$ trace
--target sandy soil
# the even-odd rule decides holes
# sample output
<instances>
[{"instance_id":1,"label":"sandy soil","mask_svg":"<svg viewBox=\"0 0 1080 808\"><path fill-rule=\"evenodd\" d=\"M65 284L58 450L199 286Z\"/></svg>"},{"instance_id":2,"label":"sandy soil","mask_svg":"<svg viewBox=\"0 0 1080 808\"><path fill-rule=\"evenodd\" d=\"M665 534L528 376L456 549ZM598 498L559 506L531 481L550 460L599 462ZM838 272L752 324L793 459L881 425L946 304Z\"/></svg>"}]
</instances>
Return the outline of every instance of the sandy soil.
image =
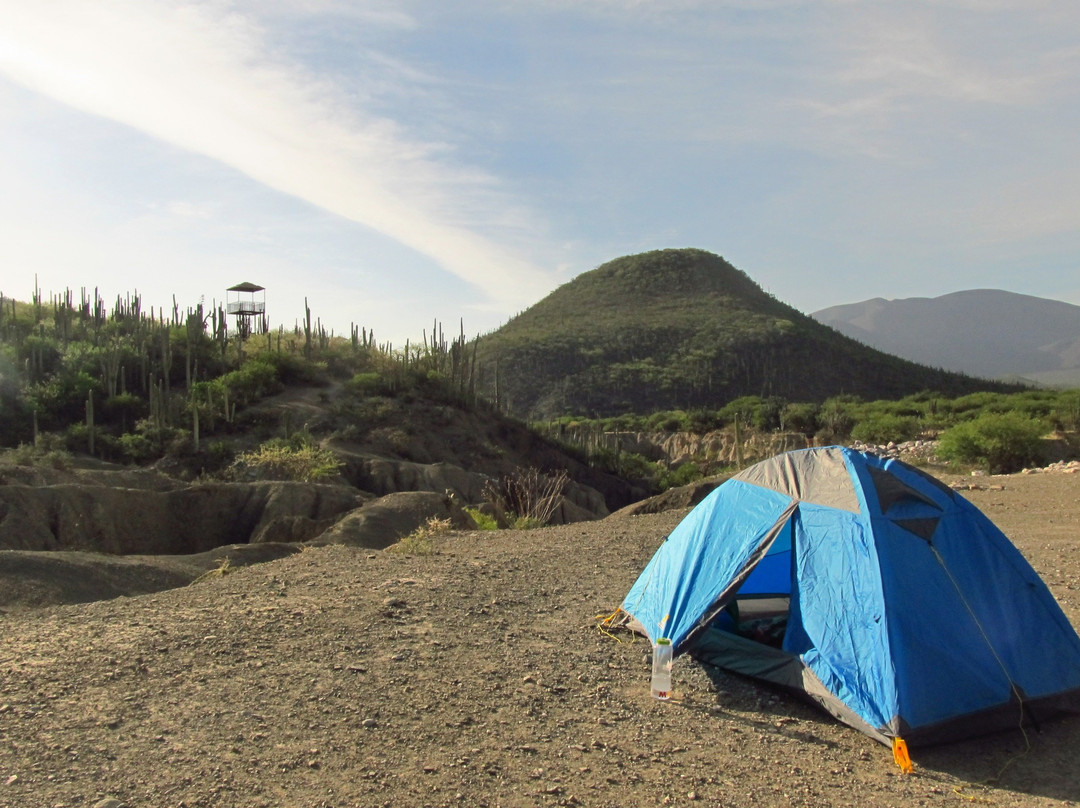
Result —
<instances>
[{"instance_id":1,"label":"sandy soil","mask_svg":"<svg viewBox=\"0 0 1080 808\"><path fill-rule=\"evenodd\" d=\"M684 511L523 532L451 533L424 557L324 546L159 594L0 614L0 807L75 806L617 806L654 805L768 806L1068 805L1080 800L1080 717L1065 719L1025 735L1017 730L965 743L915 751L916 774L902 775L884 747L778 691L679 658L674 673L682 703L658 703L648 696L648 646L625 635L614 638L598 630L595 616L613 611L655 548ZM978 478L985 489L964 492L1007 532L1043 576L1075 625L1080 624L1080 474Z\"/></svg>"}]
</instances>

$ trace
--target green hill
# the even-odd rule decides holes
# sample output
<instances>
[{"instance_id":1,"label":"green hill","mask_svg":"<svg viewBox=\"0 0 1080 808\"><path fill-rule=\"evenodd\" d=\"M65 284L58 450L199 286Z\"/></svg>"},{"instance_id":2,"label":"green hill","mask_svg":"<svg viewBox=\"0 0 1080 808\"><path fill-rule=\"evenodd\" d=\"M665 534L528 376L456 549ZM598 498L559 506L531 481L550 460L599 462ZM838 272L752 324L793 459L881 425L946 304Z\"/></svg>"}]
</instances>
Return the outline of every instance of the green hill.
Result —
<instances>
[{"instance_id":1,"label":"green hill","mask_svg":"<svg viewBox=\"0 0 1080 808\"><path fill-rule=\"evenodd\" d=\"M484 370L485 394L500 401L515 416L543 420L567 413L600 416L681 408L715 407L743 395L778 396L794 401L820 401L837 394L852 394L868 399L897 398L926 389L951 397L981 390L1018 389L914 364L869 348L808 317L764 292L750 277L716 255L697 249L671 249L618 258L576 278L480 340L478 358Z\"/></svg>"}]
</instances>

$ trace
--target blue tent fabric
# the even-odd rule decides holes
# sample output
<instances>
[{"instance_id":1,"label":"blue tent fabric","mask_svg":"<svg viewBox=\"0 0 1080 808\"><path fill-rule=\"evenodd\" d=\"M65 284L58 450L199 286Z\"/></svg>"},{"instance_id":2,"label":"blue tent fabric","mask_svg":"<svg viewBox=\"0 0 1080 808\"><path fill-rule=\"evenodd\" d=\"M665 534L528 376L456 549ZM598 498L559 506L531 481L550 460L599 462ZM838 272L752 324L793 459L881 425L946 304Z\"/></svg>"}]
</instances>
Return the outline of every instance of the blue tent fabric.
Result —
<instances>
[{"instance_id":1,"label":"blue tent fabric","mask_svg":"<svg viewBox=\"0 0 1080 808\"><path fill-rule=\"evenodd\" d=\"M768 546L792 508L793 499L779 493L725 483L728 487L723 497L726 508L709 507L724 486L718 487L681 522L653 558L624 600L623 609L638 620L653 640L664 637L670 639L677 650L691 632L711 610L720 598L721 592L739 578L740 574L750 572L750 559ZM721 543L713 541L712 536L738 532L741 541ZM663 598L654 597L660 589L669 594Z\"/></svg>"},{"instance_id":2,"label":"blue tent fabric","mask_svg":"<svg viewBox=\"0 0 1080 808\"><path fill-rule=\"evenodd\" d=\"M772 680L806 694L841 719L883 742L901 736L910 742L933 742L1019 724L1023 718L1063 709L1080 709L1080 639L1041 579L1000 530L964 498L925 473L899 462L837 446L788 453L755 465L718 487L683 520L663 543L624 599L622 609L653 639L669 637L679 654L688 652L741 672ZM730 602L763 597L783 597L790 606L780 649L738 637L731 619L716 619Z\"/></svg>"}]
</instances>

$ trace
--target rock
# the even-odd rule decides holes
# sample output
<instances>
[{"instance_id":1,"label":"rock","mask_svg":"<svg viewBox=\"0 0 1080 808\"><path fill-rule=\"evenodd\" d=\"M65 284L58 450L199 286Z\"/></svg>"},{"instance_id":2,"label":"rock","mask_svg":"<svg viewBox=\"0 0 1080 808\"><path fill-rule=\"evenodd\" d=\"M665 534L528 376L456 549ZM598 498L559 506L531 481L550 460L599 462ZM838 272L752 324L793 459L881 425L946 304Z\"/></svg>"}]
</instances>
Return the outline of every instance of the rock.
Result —
<instances>
[{"instance_id":1,"label":"rock","mask_svg":"<svg viewBox=\"0 0 1080 808\"><path fill-rule=\"evenodd\" d=\"M200 484L162 491L69 484L34 487L22 485L0 485L0 549L31 550L87 550L115 554L184 554L205 552L222 545L255 541L304 541L321 533L333 520L365 503L370 497L350 487L284 482Z\"/></svg>"},{"instance_id":2,"label":"rock","mask_svg":"<svg viewBox=\"0 0 1080 808\"><path fill-rule=\"evenodd\" d=\"M690 508L698 504L730 475L720 475L669 490L657 495L625 507L615 512L612 516L629 516L653 513L658 513L668 510Z\"/></svg>"},{"instance_id":3,"label":"rock","mask_svg":"<svg viewBox=\"0 0 1080 808\"><path fill-rule=\"evenodd\" d=\"M449 490L465 502L481 502L484 498L484 489L491 478L483 474L471 473L449 462L423 463L394 459L349 449L345 444L331 443L332 448L345 464L342 475L358 488L382 496L395 493L419 491L442 493Z\"/></svg>"},{"instance_id":4,"label":"rock","mask_svg":"<svg viewBox=\"0 0 1080 808\"><path fill-rule=\"evenodd\" d=\"M731 432L719 430L703 434L684 432L615 432L605 433L599 437L600 445L606 448L636 453L656 462L663 462L674 466L703 457L718 465L729 465L738 461L740 456L744 462L763 459L789 450L806 448L810 445L806 437L799 433L770 433L754 434L746 439L741 447L736 446L734 436Z\"/></svg>"},{"instance_id":5,"label":"rock","mask_svg":"<svg viewBox=\"0 0 1080 808\"><path fill-rule=\"evenodd\" d=\"M381 549L388 547L427 523L430 518L448 519L453 529L477 529L473 519L461 509L454 498L432 492L400 492L379 498L353 511L318 537L323 542Z\"/></svg>"},{"instance_id":6,"label":"rock","mask_svg":"<svg viewBox=\"0 0 1080 808\"><path fill-rule=\"evenodd\" d=\"M222 567L227 561L229 570L281 558L301 551L297 544L264 543L251 545L225 545L205 553L161 556L134 555L118 556L82 551L48 552L0 550L0 608L82 603L150 593L187 585L206 573Z\"/></svg>"}]
</instances>

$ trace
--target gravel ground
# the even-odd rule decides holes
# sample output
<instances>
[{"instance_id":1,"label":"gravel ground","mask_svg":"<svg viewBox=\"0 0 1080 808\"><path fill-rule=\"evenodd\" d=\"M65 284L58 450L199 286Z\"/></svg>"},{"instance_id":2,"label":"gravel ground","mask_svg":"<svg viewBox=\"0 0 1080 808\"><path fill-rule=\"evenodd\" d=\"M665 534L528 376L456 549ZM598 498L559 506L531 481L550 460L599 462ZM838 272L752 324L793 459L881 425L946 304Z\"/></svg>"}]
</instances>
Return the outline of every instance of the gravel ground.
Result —
<instances>
[{"instance_id":1,"label":"gravel ground","mask_svg":"<svg viewBox=\"0 0 1080 808\"><path fill-rule=\"evenodd\" d=\"M333 546L317 548L154 595L0 613L0 807L75 806L607 806L664 805L752 806L1069 805L1080 800L1080 717L1063 719L1026 735L1016 730L961 744L914 750L916 774L901 775L887 749L785 694L680 657L674 671L679 703L658 703L648 695L648 647L642 640L598 631L596 616L613 611L660 541L686 512L679 511L531 531L450 533L439 539L432 554L414 556ZM1080 617L1080 474L978 477L978 488L963 492L1005 530L1043 576L1075 625Z\"/></svg>"}]
</instances>

